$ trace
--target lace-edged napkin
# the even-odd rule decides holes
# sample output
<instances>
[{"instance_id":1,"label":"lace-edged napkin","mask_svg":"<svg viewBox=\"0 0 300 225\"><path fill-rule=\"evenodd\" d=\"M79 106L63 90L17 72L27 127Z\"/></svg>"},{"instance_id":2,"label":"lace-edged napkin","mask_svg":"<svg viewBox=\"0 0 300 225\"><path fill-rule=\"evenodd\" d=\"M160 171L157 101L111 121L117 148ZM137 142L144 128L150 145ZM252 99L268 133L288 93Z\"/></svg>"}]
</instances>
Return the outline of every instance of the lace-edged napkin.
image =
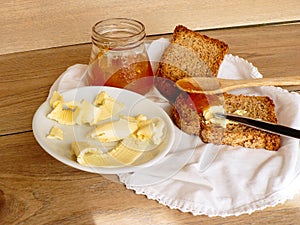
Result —
<instances>
[{"instance_id":1,"label":"lace-edged napkin","mask_svg":"<svg viewBox=\"0 0 300 225\"><path fill-rule=\"evenodd\" d=\"M290 138L282 137L280 149L276 152L259 149L249 149L240 147L220 146L205 144L197 137L188 135L176 128L176 140L167 156L159 163L146 169L140 170L134 173L119 174L120 181L125 184L127 188L167 206L173 209L177 209L183 212L189 212L195 215L222 216L238 215L252 212L276 205L292 198L300 190L300 145L299 140ZM238 90L231 93L237 94L258 95L266 95L272 98L276 106L276 113L281 124L295 128L300 130L300 95L296 93L291 93L277 87L259 87L255 88ZM218 77L236 79L242 79L261 78L262 76L254 66L245 60L233 55L226 55L220 69ZM88 65L81 65L77 64L67 69L51 87L49 97L54 90L62 91L86 85L83 77ZM151 43L148 48L149 57L152 62L158 62L164 49L169 45L169 39L159 39ZM207 169L202 171L198 168L203 154L208 151L217 151L217 155ZM146 95L168 112L169 104L165 102L155 89Z\"/></svg>"}]
</instances>

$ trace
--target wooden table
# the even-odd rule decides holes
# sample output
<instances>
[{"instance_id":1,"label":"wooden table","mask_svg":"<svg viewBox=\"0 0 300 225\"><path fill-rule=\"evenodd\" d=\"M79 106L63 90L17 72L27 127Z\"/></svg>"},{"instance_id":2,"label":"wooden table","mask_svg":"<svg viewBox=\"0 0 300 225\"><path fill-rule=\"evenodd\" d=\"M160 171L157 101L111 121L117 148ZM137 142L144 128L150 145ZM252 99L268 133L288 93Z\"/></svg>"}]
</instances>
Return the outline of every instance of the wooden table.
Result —
<instances>
[{"instance_id":1,"label":"wooden table","mask_svg":"<svg viewBox=\"0 0 300 225\"><path fill-rule=\"evenodd\" d=\"M219 217L196 216L171 209L145 197L125 188L122 184L112 181L100 175L80 171L64 165L47 154L37 143L33 136L31 125L33 115L41 103L45 101L50 87L60 74L73 64L88 62L91 44L80 44L78 45L29 51L0 55L0 102L1 106L0 119L0 224L299 224L300 218L300 194L283 204L247 215L235 216L223 218ZM291 75L299 75L300 67L300 23L295 23L284 24L244 27L205 31L201 32L229 43L231 54L237 55L253 63L265 77L271 77ZM293 86L288 89L299 91L300 87ZM157 35L148 37L149 40L161 37Z\"/></svg>"}]
</instances>

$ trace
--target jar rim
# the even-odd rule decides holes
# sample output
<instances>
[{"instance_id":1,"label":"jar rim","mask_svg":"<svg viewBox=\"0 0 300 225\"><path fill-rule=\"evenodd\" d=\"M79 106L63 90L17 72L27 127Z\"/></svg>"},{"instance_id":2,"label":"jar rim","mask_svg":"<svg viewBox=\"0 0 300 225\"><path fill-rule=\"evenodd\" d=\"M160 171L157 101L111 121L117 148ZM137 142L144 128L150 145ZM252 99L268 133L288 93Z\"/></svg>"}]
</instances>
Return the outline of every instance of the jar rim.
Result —
<instances>
[{"instance_id":1,"label":"jar rim","mask_svg":"<svg viewBox=\"0 0 300 225\"><path fill-rule=\"evenodd\" d=\"M115 41L126 40L130 41L131 40L139 37L139 39L134 42L142 40L146 36L145 32L145 28L144 24L139 21L134 19L125 18L119 17L121 18L111 18L99 21L92 28L92 39L94 39L103 41ZM120 36L114 36L118 31Z\"/></svg>"}]
</instances>

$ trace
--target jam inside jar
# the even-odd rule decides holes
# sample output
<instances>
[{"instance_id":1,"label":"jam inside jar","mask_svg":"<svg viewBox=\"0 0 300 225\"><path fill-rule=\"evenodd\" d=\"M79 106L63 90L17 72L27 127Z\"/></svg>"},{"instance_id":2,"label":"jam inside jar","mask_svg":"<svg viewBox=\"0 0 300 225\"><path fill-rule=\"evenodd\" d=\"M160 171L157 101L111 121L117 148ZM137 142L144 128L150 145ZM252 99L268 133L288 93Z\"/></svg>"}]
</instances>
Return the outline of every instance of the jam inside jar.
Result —
<instances>
[{"instance_id":1,"label":"jam inside jar","mask_svg":"<svg viewBox=\"0 0 300 225\"><path fill-rule=\"evenodd\" d=\"M146 34L144 25L138 21L124 18L116 18L101 21L95 24L93 28L92 43L92 48L90 60L88 82L89 85L98 86L102 85L123 88L134 91L141 94L147 93L153 86L153 73L144 42Z\"/></svg>"}]
</instances>

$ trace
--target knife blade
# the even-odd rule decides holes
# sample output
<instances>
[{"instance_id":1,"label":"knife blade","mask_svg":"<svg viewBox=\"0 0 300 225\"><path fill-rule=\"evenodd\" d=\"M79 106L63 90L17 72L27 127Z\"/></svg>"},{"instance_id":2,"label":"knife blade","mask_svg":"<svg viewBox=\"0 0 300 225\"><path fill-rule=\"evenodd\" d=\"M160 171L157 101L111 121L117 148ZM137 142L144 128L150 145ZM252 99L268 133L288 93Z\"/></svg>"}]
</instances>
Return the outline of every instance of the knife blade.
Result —
<instances>
[{"instance_id":1,"label":"knife blade","mask_svg":"<svg viewBox=\"0 0 300 225\"><path fill-rule=\"evenodd\" d=\"M263 130L272 133L294 138L299 139L300 139L300 130L295 129L293 128L278 124L264 121L247 117L236 115L216 112L214 115L215 117L220 118L226 119L239 123L255 128Z\"/></svg>"}]
</instances>

